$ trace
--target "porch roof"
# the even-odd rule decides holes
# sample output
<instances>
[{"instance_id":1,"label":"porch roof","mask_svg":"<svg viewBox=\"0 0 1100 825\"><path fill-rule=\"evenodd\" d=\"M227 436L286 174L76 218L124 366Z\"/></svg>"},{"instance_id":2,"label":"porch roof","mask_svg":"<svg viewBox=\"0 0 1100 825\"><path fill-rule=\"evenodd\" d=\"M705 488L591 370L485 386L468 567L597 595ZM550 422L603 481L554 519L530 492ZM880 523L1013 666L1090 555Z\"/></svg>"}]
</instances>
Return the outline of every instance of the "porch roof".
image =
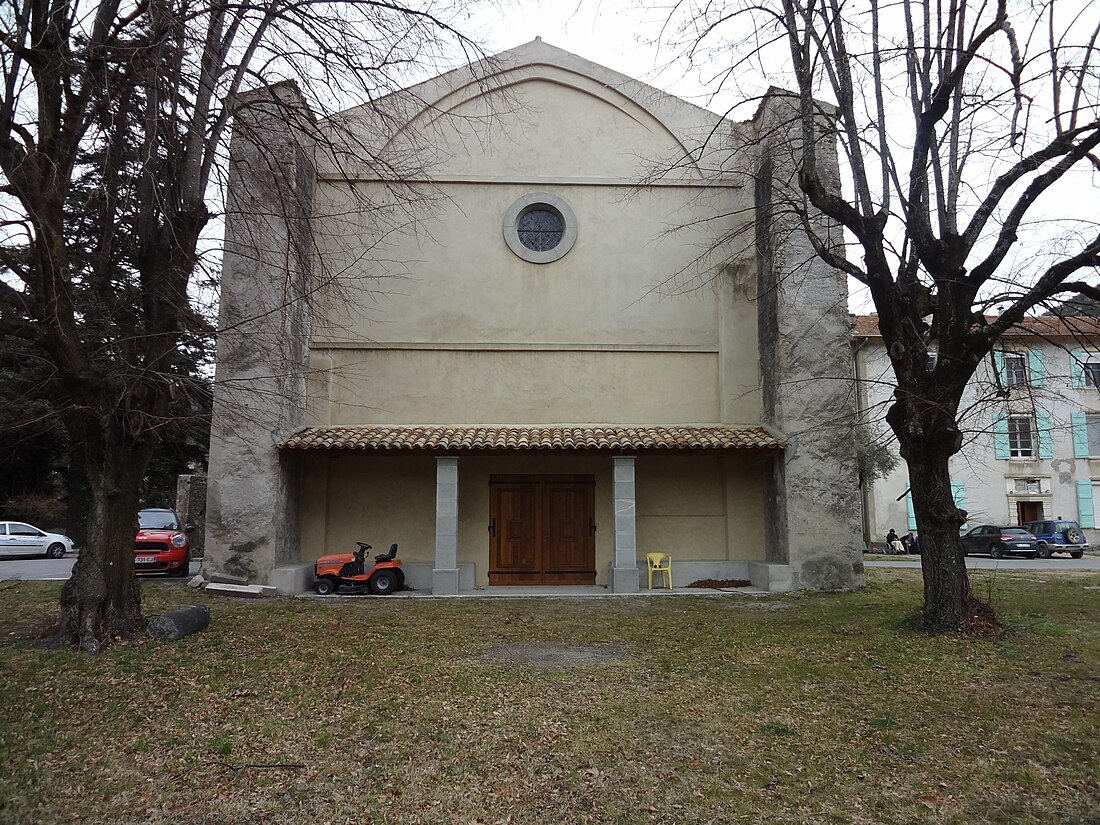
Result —
<instances>
[{"instance_id":1,"label":"porch roof","mask_svg":"<svg viewBox=\"0 0 1100 825\"><path fill-rule=\"evenodd\" d=\"M699 451L778 450L787 446L784 440L760 426L529 426L481 426L391 425L387 426L338 426L305 428L279 442L278 447L288 450L309 451L603 451L617 452L638 451Z\"/></svg>"}]
</instances>

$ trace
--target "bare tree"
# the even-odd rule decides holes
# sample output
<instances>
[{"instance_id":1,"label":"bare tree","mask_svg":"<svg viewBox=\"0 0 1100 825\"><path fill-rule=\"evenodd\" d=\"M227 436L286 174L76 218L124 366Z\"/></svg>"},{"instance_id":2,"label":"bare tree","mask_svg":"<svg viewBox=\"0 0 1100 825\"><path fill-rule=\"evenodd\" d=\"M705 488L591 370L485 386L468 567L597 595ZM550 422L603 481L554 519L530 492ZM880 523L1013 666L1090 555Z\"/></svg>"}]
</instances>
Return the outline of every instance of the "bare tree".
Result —
<instances>
[{"instance_id":1,"label":"bare tree","mask_svg":"<svg viewBox=\"0 0 1100 825\"><path fill-rule=\"evenodd\" d=\"M173 354L195 336L206 334L205 321L194 305L204 231L213 217L234 105L248 89L295 81L315 111L324 113L332 102L363 105L404 84L410 74L473 49L451 23L463 8L429 0L398 3L346 0L338 3L265 1L243 4L181 0L3 0L0 109L0 208L4 229L0 239L0 335L19 337L45 354L52 366L51 394L87 476L91 502L86 545L63 592L55 640L94 652L109 638L130 636L144 626L138 586L133 577L133 541L141 483L159 435L188 383Z\"/></svg>"},{"instance_id":2,"label":"bare tree","mask_svg":"<svg viewBox=\"0 0 1100 825\"><path fill-rule=\"evenodd\" d=\"M1005 331L1067 292L1098 297L1095 276L1100 260L1100 239L1094 213L1100 139L1100 9L1095 4L949 1L936 4L790 0L702 3L689 0L676 6L666 33L695 60L733 57L719 83L731 85L756 72L791 88L795 159L787 208L809 236L816 256L864 285L874 301L897 387L887 417L907 464L922 549L925 626L934 633L959 627L976 615L992 619L992 612L971 591L958 536L967 515L953 503L948 461L962 446L958 409L966 385ZM844 181L822 171L818 133L822 119L833 122L842 150ZM810 217L818 212L844 227L847 244L830 243ZM781 81L775 67L791 67Z\"/></svg>"}]
</instances>

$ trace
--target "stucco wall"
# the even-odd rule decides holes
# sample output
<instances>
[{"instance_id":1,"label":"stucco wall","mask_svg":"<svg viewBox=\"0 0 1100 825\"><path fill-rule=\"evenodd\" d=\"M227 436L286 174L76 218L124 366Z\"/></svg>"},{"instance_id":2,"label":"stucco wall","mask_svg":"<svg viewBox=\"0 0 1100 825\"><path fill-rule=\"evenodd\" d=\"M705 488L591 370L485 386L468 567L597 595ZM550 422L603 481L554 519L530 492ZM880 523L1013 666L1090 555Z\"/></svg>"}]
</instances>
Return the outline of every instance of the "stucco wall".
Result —
<instances>
[{"instance_id":1,"label":"stucco wall","mask_svg":"<svg viewBox=\"0 0 1100 825\"><path fill-rule=\"evenodd\" d=\"M665 424L671 422L707 422L719 420L717 357L714 353L680 353L601 351L532 351L402 349L394 350L327 350L323 353L331 362L329 404L314 406L314 420L321 424L412 423L478 424L603 423Z\"/></svg>"}]
</instances>

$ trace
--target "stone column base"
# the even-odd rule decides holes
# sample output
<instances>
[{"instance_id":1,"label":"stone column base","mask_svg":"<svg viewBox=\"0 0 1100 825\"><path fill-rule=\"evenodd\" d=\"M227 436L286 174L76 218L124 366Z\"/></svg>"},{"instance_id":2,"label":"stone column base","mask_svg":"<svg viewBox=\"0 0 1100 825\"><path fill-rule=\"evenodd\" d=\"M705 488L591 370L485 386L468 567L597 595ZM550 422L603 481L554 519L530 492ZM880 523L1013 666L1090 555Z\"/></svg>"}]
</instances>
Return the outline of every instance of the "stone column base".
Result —
<instances>
[{"instance_id":1,"label":"stone column base","mask_svg":"<svg viewBox=\"0 0 1100 825\"><path fill-rule=\"evenodd\" d=\"M640 592L639 568L635 567L612 567L610 570L610 588L613 593L636 593Z\"/></svg>"},{"instance_id":2,"label":"stone column base","mask_svg":"<svg viewBox=\"0 0 1100 825\"><path fill-rule=\"evenodd\" d=\"M432 572L432 591L433 595L458 595L460 591L460 573L458 568L446 569L435 568Z\"/></svg>"}]
</instances>

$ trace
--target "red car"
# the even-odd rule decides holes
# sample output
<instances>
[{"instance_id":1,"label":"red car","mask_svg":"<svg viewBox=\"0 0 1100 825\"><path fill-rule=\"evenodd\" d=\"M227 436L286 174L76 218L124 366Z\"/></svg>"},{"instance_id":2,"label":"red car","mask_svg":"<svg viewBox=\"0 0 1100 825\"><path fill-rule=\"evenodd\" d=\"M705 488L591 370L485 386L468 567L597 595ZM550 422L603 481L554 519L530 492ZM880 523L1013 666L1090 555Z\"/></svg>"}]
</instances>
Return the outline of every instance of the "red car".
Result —
<instances>
[{"instance_id":1,"label":"red car","mask_svg":"<svg viewBox=\"0 0 1100 825\"><path fill-rule=\"evenodd\" d=\"M190 545L188 534L194 529L189 526L185 529L181 528L179 518L173 510L153 508L138 511L139 530L136 536L134 565L136 573L163 573L169 576L184 577L188 575L190 559Z\"/></svg>"}]
</instances>

